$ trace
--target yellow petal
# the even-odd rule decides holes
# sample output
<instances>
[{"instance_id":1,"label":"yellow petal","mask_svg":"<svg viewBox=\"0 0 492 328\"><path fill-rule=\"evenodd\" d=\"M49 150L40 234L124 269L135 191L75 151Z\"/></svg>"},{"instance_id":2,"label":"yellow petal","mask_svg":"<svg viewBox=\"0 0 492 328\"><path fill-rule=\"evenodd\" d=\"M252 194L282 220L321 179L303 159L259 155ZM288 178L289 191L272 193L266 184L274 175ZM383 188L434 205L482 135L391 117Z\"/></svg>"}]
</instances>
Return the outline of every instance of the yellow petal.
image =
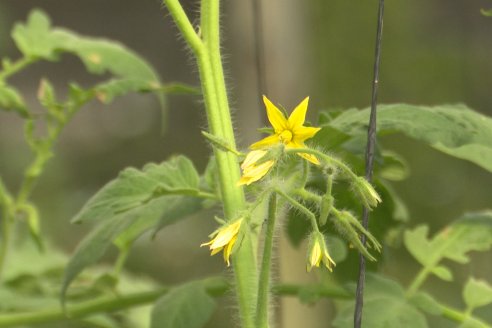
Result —
<instances>
[{"instance_id":1,"label":"yellow petal","mask_svg":"<svg viewBox=\"0 0 492 328\"><path fill-rule=\"evenodd\" d=\"M301 127L304 123L307 110L308 107L309 97L306 97L294 110L291 114L288 119L289 126L292 130L296 127Z\"/></svg>"},{"instance_id":2,"label":"yellow petal","mask_svg":"<svg viewBox=\"0 0 492 328\"><path fill-rule=\"evenodd\" d=\"M267 115L270 122L276 133L277 132L281 131L288 128L288 124L287 120L281 111L265 96L263 96L263 100L266 107Z\"/></svg>"},{"instance_id":3,"label":"yellow petal","mask_svg":"<svg viewBox=\"0 0 492 328\"><path fill-rule=\"evenodd\" d=\"M230 256L232 253L233 248L235 243L237 239L237 234L228 244L224 249L223 255L224 259L224 260L227 264L227 266L230 266Z\"/></svg>"},{"instance_id":4,"label":"yellow petal","mask_svg":"<svg viewBox=\"0 0 492 328\"><path fill-rule=\"evenodd\" d=\"M313 246L311 250L310 256L309 263L311 267L315 267L313 266L319 267L322 257L321 248L320 243L316 241Z\"/></svg>"},{"instance_id":5,"label":"yellow petal","mask_svg":"<svg viewBox=\"0 0 492 328\"><path fill-rule=\"evenodd\" d=\"M257 166L251 166L244 170L243 175L237 184L238 186L246 184L247 185L259 180L264 176L267 174L270 169L274 164L274 163L275 162L272 160L265 162Z\"/></svg>"},{"instance_id":6,"label":"yellow petal","mask_svg":"<svg viewBox=\"0 0 492 328\"><path fill-rule=\"evenodd\" d=\"M249 149L254 149L252 150L264 148L278 144L280 141L280 140L277 134L276 134L269 136L257 142L252 144Z\"/></svg>"},{"instance_id":7,"label":"yellow petal","mask_svg":"<svg viewBox=\"0 0 492 328\"><path fill-rule=\"evenodd\" d=\"M333 271L333 267L337 265L336 264L332 258L330 256L327 250L325 248L324 254L323 261L328 270L331 272Z\"/></svg>"},{"instance_id":8,"label":"yellow petal","mask_svg":"<svg viewBox=\"0 0 492 328\"><path fill-rule=\"evenodd\" d=\"M306 140L312 138L317 132L321 130L321 128L311 127L306 127L302 126L300 127L296 127L293 131L293 138L294 142L298 143L302 143Z\"/></svg>"},{"instance_id":9,"label":"yellow petal","mask_svg":"<svg viewBox=\"0 0 492 328\"><path fill-rule=\"evenodd\" d=\"M246 169L250 166L252 165L262 158L267 152L268 151L262 150L253 150L255 151L250 151L247 155L241 166L241 169L245 170Z\"/></svg>"},{"instance_id":10,"label":"yellow petal","mask_svg":"<svg viewBox=\"0 0 492 328\"><path fill-rule=\"evenodd\" d=\"M297 155L303 158L316 165L320 165L320 163L318 159L314 155L305 153L298 153Z\"/></svg>"},{"instance_id":11,"label":"yellow petal","mask_svg":"<svg viewBox=\"0 0 492 328\"><path fill-rule=\"evenodd\" d=\"M215 255L221 251L224 247L220 247L218 248L212 249L211 252L211 256Z\"/></svg>"},{"instance_id":12,"label":"yellow petal","mask_svg":"<svg viewBox=\"0 0 492 328\"><path fill-rule=\"evenodd\" d=\"M212 242L210 246L210 249L215 249L221 247L223 247L230 242L230 241L238 232L240 227L241 221L242 220L238 220L232 224L222 227L216 237L212 240Z\"/></svg>"},{"instance_id":13,"label":"yellow petal","mask_svg":"<svg viewBox=\"0 0 492 328\"><path fill-rule=\"evenodd\" d=\"M297 155L307 160L316 165L320 165L320 163L316 156L306 153L297 153ZM298 143L292 142L288 144L287 143L286 148L294 149L299 148L306 148L306 146L302 143Z\"/></svg>"}]
</instances>

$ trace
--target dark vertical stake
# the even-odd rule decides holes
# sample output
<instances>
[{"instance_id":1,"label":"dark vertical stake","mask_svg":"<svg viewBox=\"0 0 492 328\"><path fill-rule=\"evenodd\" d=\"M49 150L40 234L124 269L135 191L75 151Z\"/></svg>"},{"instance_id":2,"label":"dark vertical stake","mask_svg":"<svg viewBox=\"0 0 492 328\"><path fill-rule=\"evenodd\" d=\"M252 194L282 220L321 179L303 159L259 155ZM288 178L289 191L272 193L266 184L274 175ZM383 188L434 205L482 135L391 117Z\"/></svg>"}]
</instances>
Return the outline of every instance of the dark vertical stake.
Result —
<instances>
[{"instance_id":1,"label":"dark vertical stake","mask_svg":"<svg viewBox=\"0 0 492 328\"><path fill-rule=\"evenodd\" d=\"M256 71L257 83L257 89L260 108L261 109L263 108L262 97L263 94L268 95L265 68L265 64L263 34L263 22L262 7L261 0L252 0L253 18L253 24L254 32L253 30L254 50ZM267 121L266 115L264 110L260 110L262 114L262 120L265 124Z\"/></svg>"},{"instance_id":2,"label":"dark vertical stake","mask_svg":"<svg viewBox=\"0 0 492 328\"><path fill-rule=\"evenodd\" d=\"M376 140L376 124L377 102L377 97L379 81L379 72L381 53L384 6L384 0L379 1L378 19L375 51L374 72L374 76L372 86L372 93L371 108L368 132L368 136L365 159L366 163L365 176L368 181L372 180L374 153ZM363 295L365 280L365 274L366 264L364 256L359 253L359 275L356 293L356 301L354 315L354 328L360 328L362 321ZM363 223L364 229L368 229L369 216L369 212L367 208L363 208ZM364 235L361 235L361 241L365 247L366 239Z\"/></svg>"}]
</instances>

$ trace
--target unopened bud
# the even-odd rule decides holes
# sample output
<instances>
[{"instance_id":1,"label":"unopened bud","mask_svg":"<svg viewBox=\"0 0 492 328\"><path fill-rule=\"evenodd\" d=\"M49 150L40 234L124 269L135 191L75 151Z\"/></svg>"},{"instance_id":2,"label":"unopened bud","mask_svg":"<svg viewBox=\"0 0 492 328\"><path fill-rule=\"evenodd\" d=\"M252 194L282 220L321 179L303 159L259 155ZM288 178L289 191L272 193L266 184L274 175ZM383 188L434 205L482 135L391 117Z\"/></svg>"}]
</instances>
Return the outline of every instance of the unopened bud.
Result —
<instances>
[{"instance_id":1,"label":"unopened bud","mask_svg":"<svg viewBox=\"0 0 492 328\"><path fill-rule=\"evenodd\" d=\"M380 196L373 187L365 178L361 177L357 177L357 178L353 183L354 190L357 194L358 197L366 208L370 209L377 206L382 201Z\"/></svg>"}]
</instances>

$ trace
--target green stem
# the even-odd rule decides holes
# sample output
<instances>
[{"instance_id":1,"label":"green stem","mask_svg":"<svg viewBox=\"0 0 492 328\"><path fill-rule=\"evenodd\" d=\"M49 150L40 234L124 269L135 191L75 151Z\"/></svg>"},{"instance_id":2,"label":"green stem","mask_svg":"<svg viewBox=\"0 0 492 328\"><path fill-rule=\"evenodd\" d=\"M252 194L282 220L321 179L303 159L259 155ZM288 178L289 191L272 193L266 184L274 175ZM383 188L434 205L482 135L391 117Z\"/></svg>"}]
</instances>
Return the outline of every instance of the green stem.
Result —
<instances>
[{"instance_id":1,"label":"green stem","mask_svg":"<svg viewBox=\"0 0 492 328\"><path fill-rule=\"evenodd\" d=\"M11 327L29 325L35 325L65 320L82 318L99 313L108 313L155 302L161 296L169 292L173 288L164 287L153 291L142 292L116 296L105 296L97 298L93 300L81 302L78 304L67 306L66 312L59 306L49 309L32 312L17 313L0 315L0 327ZM216 277L203 280L207 292L212 296L221 296L228 290L229 286L225 279Z\"/></svg>"},{"instance_id":2,"label":"green stem","mask_svg":"<svg viewBox=\"0 0 492 328\"><path fill-rule=\"evenodd\" d=\"M10 239L11 226L13 222L14 218L13 213L13 201L11 196L0 177L0 207L2 210L1 223L2 237L0 243L0 279L2 274L5 261L7 254L7 250L9 249Z\"/></svg>"},{"instance_id":3,"label":"green stem","mask_svg":"<svg viewBox=\"0 0 492 328\"><path fill-rule=\"evenodd\" d=\"M303 168L301 179L301 186L305 186L307 184L309 176L309 166L307 161L302 161L302 170Z\"/></svg>"},{"instance_id":4,"label":"green stem","mask_svg":"<svg viewBox=\"0 0 492 328\"><path fill-rule=\"evenodd\" d=\"M178 0L164 0L182 35L193 51L197 60L209 127L211 134L224 141L235 150L235 142L227 97L226 87L223 76L220 49L219 0L203 0L201 10L201 32L203 36L203 41L197 34ZM236 287L236 292L238 299L241 320L243 328L254 328L257 275L255 250L256 238L252 232L246 234L233 258ZM225 215L228 220L235 219L245 208L246 204L243 189L236 185L240 177L239 165L234 154L213 147L219 173L219 182Z\"/></svg>"},{"instance_id":5,"label":"green stem","mask_svg":"<svg viewBox=\"0 0 492 328\"><path fill-rule=\"evenodd\" d=\"M290 148L285 150L286 153L296 154L301 153L306 153L314 155L318 157L323 161L328 164L331 164L339 168L348 176L352 179L357 179L357 175L354 173L352 171L348 166L341 161L333 157L327 155L315 149L307 148Z\"/></svg>"},{"instance_id":6,"label":"green stem","mask_svg":"<svg viewBox=\"0 0 492 328\"><path fill-rule=\"evenodd\" d=\"M420 271L415 277L414 279L407 290L406 295L409 296L414 295L421 286L425 281L430 272L429 267L425 267L420 270Z\"/></svg>"},{"instance_id":7,"label":"green stem","mask_svg":"<svg viewBox=\"0 0 492 328\"><path fill-rule=\"evenodd\" d=\"M269 303L268 301L270 289L270 273L272 258L273 244L275 225L275 221L277 214L277 198L274 192L270 197L268 214L263 253L261 268L259 279L258 294L256 318L256 328L268 328L268 317Z\"/></svg>"},{"instance_id":8,"label":"green stem","mask_svg":"<svg viewBox=\"0 0 492 328\"><path fill-rule=\"evenodd\" d=\"M37 60L31 57L23 57L12 63L3 69L0 73L0 81L4 81L11 76L20 71Z\"/></svg>"},{"instance_id":9,"label":"green stem","mask_svg":"<svg viewBox=\"0 0 492 328\"><path fill-rule=\"evenodd\" d=\"M445 318L449 319L455 322L462 323L467 322L465 323L470 324L470 327L491 328L492 326L478 318L474 317L470 313L460 311L456 309L443 305L444 304L439 304L441 312L441 316Z\"/></svg>"},{"instance_id":10,"label":"green stem","mask_svg":"<svg viewBox=\"0 0 492 328\"><path fill-rule=\"evenodd\" d=\"M117 296L103 296L93 300L80 302L80 303L67 306L67 312L64 312L62 308L58 306L52 308L30 312L24 312L4 314L0 314L0 327L14 327L30 325L30 326L74 319L81 319L96 314L113 312L154 303L157 299L174 289L170 287L163 287L153 291L125 294L121 294ZM321 297L341 299L348 299L354 297L351 293L341 288L335 288L322 285L310 285L310 286L290 284L281 284L272 287L272 292L276 295L283 296L297 296L308 288ZM209 294L214 297L220 297L224 295L228 292L230 286L226 279L219 277L211 277L203 281L206 289Z\"/></svg>"},{"instance_id":11,"label":"green stem","mask_svg":"<svg viewBox=\"0 0 492 328\"><path fill-rule=\"evenodd\" d=\"M317 224L316 217L312 212L300 203L290 196L281 190L279 189L275 189L276 194L277 193L293 206L295 207L303 213L309 218L313 231L319 232L319 229Z\"/></svg>"}]
</instances>

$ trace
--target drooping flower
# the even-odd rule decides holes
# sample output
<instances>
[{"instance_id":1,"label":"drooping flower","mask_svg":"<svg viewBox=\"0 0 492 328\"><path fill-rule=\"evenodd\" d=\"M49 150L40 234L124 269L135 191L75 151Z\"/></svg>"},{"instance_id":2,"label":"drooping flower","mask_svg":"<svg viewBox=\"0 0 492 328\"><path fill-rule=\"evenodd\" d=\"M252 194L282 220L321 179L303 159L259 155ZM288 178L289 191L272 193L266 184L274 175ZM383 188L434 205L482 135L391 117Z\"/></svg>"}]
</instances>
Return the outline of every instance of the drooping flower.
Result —
<instances>
[{"instance_id":1,"label":"drooping flower","mask_svg":"<svg viewBox=\"0 0 492 328\"><path fill-rule=\"evenodd\" d=\"M310 247L307 264L306 268L308 272L314 267L319 267L322 261L326 267L329 271L333 271L333 268L336 264L329 254L327 248L324 237L322 236L320 232L314 232L311 238Z\"/></svg>"},{"instance_id":2,"label":"drooping flower","mask_svg":"<svg viewBox=\"0 0 492 328\"><path fill-rule=\"evenodd\" d=\"M265 96L263 96L268 118L274 130L275 133L249 146L253 150L264 149L280 143L284 144L286 148L305 148L304 141L314 136L321 128L309 127L304 126L305 118L309 101L309 97L307 97L296 107L288 118ZM318 160L314 155L303 153L297 154L316 165L320 164Z\"/></svg>"},{"instance_id":3,"label":"drooping flower","mask_svg":"<svg viewBox=\"0 0 492 328\"><path fill-rule=\"evenodd\" d=\"M257 164L263 157L267 152L266 150L255 150L248 153L246 157L241 166L243 174L237 184L239 186L244 184L248 185L260 179L267 174L270 169L274 164L274 160L268 160L262 163Z\"/></svg>"},{"instance_id":4,"label":"drooping flower","mask_svg":"<svg viewBox=\"0 0 492 328\"><path fill-rule=\"evenodd\" d=\"M211 256L216 254L223 250L223 254L224 260L229 267L230 265L230 256L232 252L234 245L237 241L238 235L243 219L242 218L230 223L225 225L216 230L211 236L212 239L209 242L200 244L201 247L208 246L211 251Z\"/></svg>"}]
</instances>

